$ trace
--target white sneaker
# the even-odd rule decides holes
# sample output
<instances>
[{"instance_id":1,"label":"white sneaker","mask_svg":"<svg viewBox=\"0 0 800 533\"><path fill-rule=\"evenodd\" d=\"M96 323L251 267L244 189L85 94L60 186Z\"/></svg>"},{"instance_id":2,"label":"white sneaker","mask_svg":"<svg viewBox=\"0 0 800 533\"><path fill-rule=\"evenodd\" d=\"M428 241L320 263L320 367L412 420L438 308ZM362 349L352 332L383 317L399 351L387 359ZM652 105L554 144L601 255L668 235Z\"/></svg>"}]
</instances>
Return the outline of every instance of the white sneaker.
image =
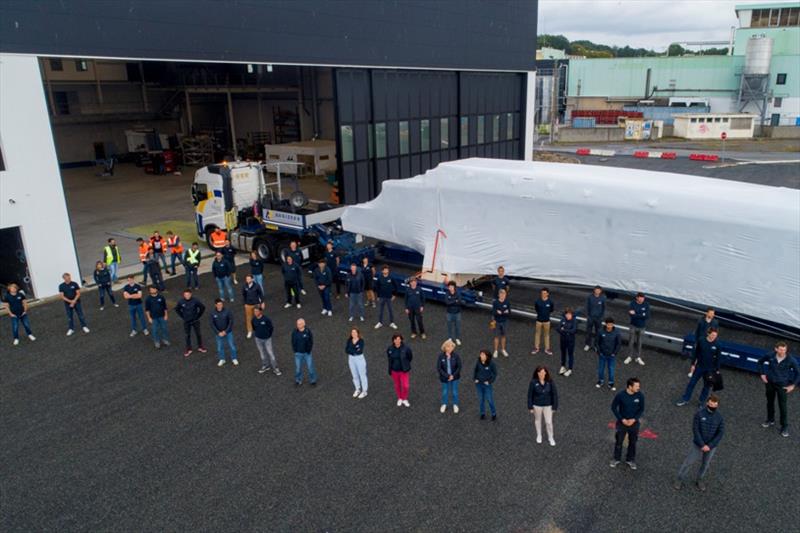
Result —
<instances>
[{"instance_id":1,"label":"white sneaker","mask_svg":"<svg viewBox=\"0 0 800 533\"><path fill-rule=\"evenodd\" d=\"M566 371L566 368L562 366L561 366L559 371L558 374L560 375L564 375Z\"/></svg>"},{"instance_id":2,"label":"white sneaker","mask_svg":"<svg viewBox=\"0 0 800 533\"><path fill-rule=\"evenodd\" d=\"M367 391L363 391L358 395L358 399L362 399L366 397L368 395Z\"/></svg>"},{"instance_id":3,"label":"white sneaker","mask_svg":"<svg viewBox=\"0 0 800 533\"><path fill-rule=\"evenodd\" d=\"M325 316L326 314L327 316L327 310L323 309L321 312L321 315Z\"/></svg>"},{"instance_id":4,"label":"white sneaker","mask_svg":"<svg viewBox=\"0 0 800 533\"><path fill-rule=\"evenodd\" d=\"M459 412L459 406L457 405L453 405L453 410L454 414L458 414Z\"/></svg>"},{"instance_id":5,"label":"white sneaker","mask_svg":"<svg viewBox=\"0 0 800 533\"><path fill-rule=\"evenodd\" d=\"M226 363L226 361L224 360L219 360L217 366L220 367L224 366Z\"/></svg>"},{"instance_id":6,"label":"white sneaker","mask_svg":"<svg viewBox=\"0 0 800 533\"><path fill-rule=\"evenodd\" d=\"M590 350L590 346L588 344L586 345L585 345L583 349L584 351L588 351Z\"/></svg>"},{"instance_id":7,"label":"white sneaker","mask_svg":"<svg viewBox=\"0 0 800 533\"><path fill-rule=\"evenodd\" d=\"M360 319L361 322L365 322L363 321L365 320L363 316L361 316Z\"/></svg>"},{"instance_id":8,"label":"white sneaker","mask_svg":"<svg viewBox=\"0 0 800 533\"><path fill-rule=\"evenodd\" d=\"M297 309L300 309L301 308L301 304L299 303L297 303L296 306Z\"/></svg>"},{"instance_id":9,"label":"white sneaker","mask_svg":"<svg viewBox=\"0 0 800 533\"><path fill-rule=\"evenodd\" d=\"M498 352L496 349L493 353L493 358L498 358Z\"/></svg>"},{"instance_id":10,"label":"white sneaker","mask_svg":"<svg viewBox=\"0 0 800 533\"><path fill-rule=\"evenodd\" d=\"M302 295L306 295L307 293L304 289L300 289L302 290L300 291Z\"/></svg>"},{"instance_id":11,"label":"white sneaker","mask_svg":"<svg viewBox=\"0 0 800 533\"><path fill-rule=\"evenodd\" d=\"M569 377L572 373L572 370L570 369L568 369L564 374L565 377Z\"/></svg>"},{"instance_id":12,"label":"white sneaker","mask_svg":"<svg viewBox=\"0 0 800 533\"><path fill-rule=\"evenodd\" d=\"M356 389L353 394L353 397L356 398L360 395L361 391L358 389Z\"/></svg>"},{"instance_id":13,"label":"white sneaker","mask_svg":"<svg viewBox=\"0 0 800 533\"><path fill-rule=\"evenodd\" d=\"M462 344L460 339L456 339L455 341L456 345L460 346Z\"/></svg>"},{"instance_id":14,"label":"white sneaker","mask_svg":"<svg viewBox=\"0 0 800 533\"><path fill-rule=\"evenodd\" d=\"M233 359L232 362L234 366L238 366L239 364L238 359Z\"/></svg>"},{"instance_id":15,"label":"white sneaker","mask_svg":"<svg viewBox=\"0 0 800 533\"><path fill-rule=\"evenodd\" d=\"M113 303L114 307L118 308L119 306L119 304L114 303L114 305Z\"/></svg>"},{"instance_id":16,"label":"white sneaker","mask_svg":"<svg viewBox=\"0 0 800 533\"><path fill-rule=\"evenodd\" d=\"M395 330L399 328L398 327L395 323L392 323L394 322L390 323L389 327Z\"/></svg>"},{"instance_id":17,"label":"white sneaker","mask_svg":"<svg viewBox=\"0 0 800 533\"><path fill-rule=\"evenodd\" d=\"M348 322L352 322L354 319L354 317L349 317Z\"/></svg>"},{"instance_id":18,"label":"white sneaker","mask_svg":"<svg viewBox=\"0 0 800 533\"><path fill-rule=\"evenodd\" d=\"M136 330L131 330L129 337L134 337L139 333Z\"/></svg>"},{"instance_id":19,"label":"white sneaker","mask_svg":"<svg viewBox=\"0 0 800 533\"><path fill-rule=\"evenodd\" d=\"M90 333L90 329L88 327L84 326L82 327L82 331L86 334Z\"/></svg>"},{"instance_id":20,"label":"white sneaker","mask_svg":"<svg viewBox=\"0 0 800 533\"><path fill-rule=\"evenodd\" d=\"M446 404L442 404L440 407L440 413L445 413L446 411Z\"/></svg>"},{"instance_id":21,"label":"white sneaker","mask_svg":"<svg viewBox=\"0 0 800 533\"><path fill-rule=\"evenodd\" d=\"M68 329L66 333L66 336L70 336L74 334L74 330L72 329Z\"/></svg>"},{"instance_id":22,"label":"white sneaker","mask_svg":"<svg viewBox=\"0 0 800 533\"><path fill-rule=\"evenodd\" d=\"M505 357L509 357L509 355L507 351L503 349L502 352L503 356Z\"/></svg>"},{"instance_id":23,"label":"white sneaker","mask_svg":"<svg viewBox=\"0 0 800 533\"><path fill-rule=\"evenodd\" d=\"M641 357L637 358L636 357L636 361L639 365L644 366L645 364L645 363Z\"/></svg>"},{"instance_id":24,"label":"white sneaker","mask_svg":"<svg viewBox=\"0 0 800 533\"><path fill-rule=\"evenodd\" d=\"M145 329L144 328L143 333L145 336L149 336L149 330Z\"/></svg>"},{"instance_id":25,"label":"white sneaker","mask_svg":"<svg viewBox=\"0 0 800 533\"><path fill-rule=\"evenodd\" d=\"M384 325L380 322L379 322L375 324L374 329L379 329Z\"/></svg>"},{"instance_id":26,"label":"white sneaker","mask_svg":"<svg viewBox=\"0 0 800 533\"><path fill-rule=\"evenodd\" d=\"M290 303L286 303L284 306L285 310L287 308L289 308L293 305Z\"/></svg>"},{"instance_id":27,"label":"white sneaker","mask_svg":"<svg viewBox=\"0 0 800 533\"><path fill-rule=\"evenodd\" d=\"M539 444L543 443L542 442L542 437L541 435L537 435L536 439L536 443Z\"/></svg>"},{"instance_id":28,"label":"white sneaker","mask_svg":"<svg viewBox=\"0 0 800 533\"><path fill-rule=\"evenodd\" d=\"M397 401L397 406L399 407L403 405L403 401L399 399Z\"/></svg>"},{"instance_id":29,"label":"white sneaker","mask_svg":"<svg viewBox=\"0 0 800 533\"><path fill-rule=\"evenodd\" d=\"M403 402L402 402L404 406L408 408L409 406L410 408L410 404L408 400L403 400Z\"/></svg>"},{"instance_id":30,"label":"white sneaker","mask_svg":"<svg viewBox=\"0 0 800 533\"><path fill-rule=\"evenodd\" d=\"M29 333L28 337L30 341L35 341L36 339L36 337L34 335L30 334Z\"/></svg>"},{"instance_id":31,"label":"white sneaker","mask_svg":"<svg viewBox=\"0 0 800 533\"><path fill-rule=\"evenodd\" d=\"M247 332L246 338L248 339L252 338L252 334L254 333L251 332Z\"/></svg>"},{"instance_id":32,"label":"white sneaker","mask_svg":"<svg viewBox=\"0 0 800 533\"><path fill-rule=\"evenodd\" d=\"M19 345L19 339L14 339L13 341L13 345L15 346Z\"/></svg>"},{"instance_id":33,"label":"white sneaker","mask_svg":"<svg viewBox=\"0 0 800 533\"><path fill-rule=\"evenodd\" d=\"M556 445L555 440L551 437L550 436L549 441L550 446L554 446Z\"/></svg>"},{"instance_id":34,"label":"white sneaker","mask_svg":"<svg viewBox=\"0 0 800 533\"><path fill-rule=\"evenodd\" d=\"M626 366L627 365L633 360L632 357L628 356L623 362Z\"/></svg>"},{"instance_id":35,"label":"white sneaker","mask_svg":"<svg viewBox=\"0 0 800 533\"><path fill-rule=\"evenodd\" d=\"M100 311L104 311L104 307L102 305L99 309Z\"/></svg>"}]
</instances>

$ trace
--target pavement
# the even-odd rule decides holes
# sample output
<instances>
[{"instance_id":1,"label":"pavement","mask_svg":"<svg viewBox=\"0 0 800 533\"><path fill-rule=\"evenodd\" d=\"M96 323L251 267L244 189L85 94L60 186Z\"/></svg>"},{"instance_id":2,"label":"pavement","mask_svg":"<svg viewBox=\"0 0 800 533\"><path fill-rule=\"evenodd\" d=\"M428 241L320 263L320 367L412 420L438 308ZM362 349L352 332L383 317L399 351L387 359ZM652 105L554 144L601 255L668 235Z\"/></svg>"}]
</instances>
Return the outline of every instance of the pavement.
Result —
<instances>
[{"instance_id":1,"label":"pavement","mask_svg":"<svg viewBox=\"0 0 800 533\"><path fill-rule=\"evenodd\" d=\"M775 430L759 427L765 416L763 387L754 375L727 369L721 405L727 432L711 467L706 494L689 487L676 493L671 481L690 444L693 407L674 407L686 381L687 364L675 355L647 350L644 367L617 364L618 385L634 374L641 379L647 405L641 428L651 437L639 439L638 470L608 468L613 445L611 392L594 388L596 355L578 350L574 375L557 379L561 405L554 418L556 447L535 444L532 421L525 402L528 383L536 364L558 369L557 356L529 355L533 334L532 323L512 318L509 334L510 358L498 358L497 422L478 420L476 394L469 378L479 349L490 345L487 311L464 311L460 414L438 412L440 388L433 365L445 332L444 308L436 303L425 307L429 340L408 340L413 351L410 408L397 408L384 354L392 331L371 329L377 314L370 308L363 324L371 390L364 400L354 400L344 347L349 327L344 315L346 300L334 300L334 317L322 318L318 296L308 294L301 309L283 309L282 286L276 266L266 269L267 311L276 324L274 343L284 376L259 375L256 347L244 338L240 300L234 305L240 366L217 368L214 353L181 357L182 328L171 319L172 348L155 350L148 337L128 338L128 316L124 306L99 311L94 291L85 291L83 304L92 333L66 338L63 306L58 302L44 303L30 312L37 341L11 348L8 320L0 322L0 448L3 531L439 531L708 531L797 530L797 455L800 432L798 392L789 396L791 437L782 439ZM289 337L296 318L304 316L314 334L319 386L293 387ZM198 296L208 305L217 294L207 273ZM180 293L182 278L167 278L168 300L173 304ZM409 334L408 321L399 317L400 333ZM555 302L569 299L552 288ZM205 318L202 323L205 338L211 333Z\"/></svg>"}]
</instances>

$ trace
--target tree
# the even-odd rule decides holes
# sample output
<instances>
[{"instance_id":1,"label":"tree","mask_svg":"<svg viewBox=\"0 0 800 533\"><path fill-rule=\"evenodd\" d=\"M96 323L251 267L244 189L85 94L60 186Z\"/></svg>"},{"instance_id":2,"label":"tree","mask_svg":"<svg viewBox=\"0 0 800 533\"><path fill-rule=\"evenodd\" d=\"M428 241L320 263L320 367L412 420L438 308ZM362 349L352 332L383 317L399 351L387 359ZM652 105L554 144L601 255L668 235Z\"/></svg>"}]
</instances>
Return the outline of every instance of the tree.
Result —
<instances>
[{"instance_id":1,"label":"tree","mask_svg":"<svg viewBox=\"0 0 800 533\"><path fill-rule=\"evenodd\" d=\"M537 37L537 48L547 47L567 51L571 42L563 35L552 35L544 34Z\"/></svg>"},{"instance_id":2,"label":"tree","mask_svg":"<svg viewBox=\"0 0 800 533\"><path fill-rule=\"evenodd\" d=\"M680 56L685 55L686 51L683 47L678 44L673 43L668 47L667 54L669 56Z\"/></svg>"}]
</instances>

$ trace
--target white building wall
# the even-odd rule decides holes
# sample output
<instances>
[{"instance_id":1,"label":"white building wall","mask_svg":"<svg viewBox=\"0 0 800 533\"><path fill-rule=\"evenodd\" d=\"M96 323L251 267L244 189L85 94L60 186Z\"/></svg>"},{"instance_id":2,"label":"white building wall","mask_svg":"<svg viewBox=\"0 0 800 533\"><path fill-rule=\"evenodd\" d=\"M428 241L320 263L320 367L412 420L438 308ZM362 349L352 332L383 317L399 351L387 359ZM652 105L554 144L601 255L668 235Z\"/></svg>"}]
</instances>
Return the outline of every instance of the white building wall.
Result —
<instances>
[{"instance_id":1,"label":"white building wall","mask_svg":"<svg viewBox=\"0 0 800 533\"><path fill-rule=\"evenodd\" d=\"M35 295L40 298L56 294L62 273L69 272L78 280L78 265L46 104L37 57L31 56L0 54L0 136L6 168L0 175L0 228L20 227Z\"/></svg>"}]
</instances>

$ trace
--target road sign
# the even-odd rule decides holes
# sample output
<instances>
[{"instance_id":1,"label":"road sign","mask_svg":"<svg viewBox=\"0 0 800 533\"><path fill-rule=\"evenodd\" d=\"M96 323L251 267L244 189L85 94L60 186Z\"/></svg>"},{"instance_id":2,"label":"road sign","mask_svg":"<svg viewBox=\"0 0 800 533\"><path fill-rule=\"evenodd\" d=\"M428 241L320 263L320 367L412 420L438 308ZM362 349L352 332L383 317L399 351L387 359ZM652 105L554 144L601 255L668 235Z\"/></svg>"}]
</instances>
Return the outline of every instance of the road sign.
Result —
<instances>
[{"instance_id":1,"label":"road sign","mask_svg":"<svg viewBox=\"0 0 800 533\"><path fill-rule=\"evenodd\" d=\"M722 140L726 140L727 138L727 134L726 132L722 132L720 136Z\"/></svg>"}]
</instances>

